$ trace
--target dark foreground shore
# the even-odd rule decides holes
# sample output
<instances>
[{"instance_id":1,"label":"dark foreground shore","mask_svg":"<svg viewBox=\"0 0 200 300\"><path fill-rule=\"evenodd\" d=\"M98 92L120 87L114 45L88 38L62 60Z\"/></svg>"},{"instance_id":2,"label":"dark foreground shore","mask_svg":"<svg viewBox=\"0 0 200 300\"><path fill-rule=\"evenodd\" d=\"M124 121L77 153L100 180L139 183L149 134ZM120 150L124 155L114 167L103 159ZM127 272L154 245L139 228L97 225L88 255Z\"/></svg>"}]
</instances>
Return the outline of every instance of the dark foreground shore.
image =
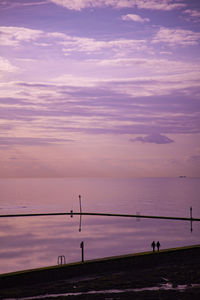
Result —
<instances>
[{"instance_id":1,"label":"dark foreground shore","mask_svg":"<svg viewBox=\"0 0 200 300\"><path fill-rule=\"evenodd\" d=\"M12 299L32 297L31 299L66 299L70 300L91 299L164 299L200 299L200 244L195 246L163 250L155 253L149 252L133 254L122 256L89 261L82 263L69 264L61 266L57 266L14 273L4 274L0 275L0 299L12 298Z\"/></svg>"}]
</instances>

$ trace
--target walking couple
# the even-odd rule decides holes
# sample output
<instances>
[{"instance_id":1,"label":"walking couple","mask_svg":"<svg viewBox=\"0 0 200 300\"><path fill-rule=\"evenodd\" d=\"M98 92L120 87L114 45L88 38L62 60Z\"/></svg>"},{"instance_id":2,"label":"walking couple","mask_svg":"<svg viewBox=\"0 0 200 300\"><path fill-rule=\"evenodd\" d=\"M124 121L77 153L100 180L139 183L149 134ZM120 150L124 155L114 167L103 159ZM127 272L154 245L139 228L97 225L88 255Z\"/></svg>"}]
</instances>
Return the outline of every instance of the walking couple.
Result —
<instances>
[{"instance_id":1,"label":"walking couple","mask_svg":"<svg viewBox=\"0 0 200 300\"><path fill-rule=\"evenodd\" d=\"M151 245L154 253L155 251L155 247L157 247L157 251L159 251L160 247L160 243L159 240L156 244L155 241L153 241Z\"/></svg>"}]
</instances>

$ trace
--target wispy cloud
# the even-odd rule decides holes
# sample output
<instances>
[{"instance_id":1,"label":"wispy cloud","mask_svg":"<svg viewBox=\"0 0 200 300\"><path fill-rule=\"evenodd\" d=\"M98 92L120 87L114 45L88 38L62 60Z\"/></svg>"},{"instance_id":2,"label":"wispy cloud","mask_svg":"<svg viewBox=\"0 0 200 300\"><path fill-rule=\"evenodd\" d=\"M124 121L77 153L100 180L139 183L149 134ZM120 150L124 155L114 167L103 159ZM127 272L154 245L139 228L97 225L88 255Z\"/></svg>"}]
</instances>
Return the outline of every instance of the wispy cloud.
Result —
<instances>
[{"instance_id":1,"label":"wispy cloud","mask_svg":"<svg viewBox=\"0 0 200 300\"><path fill-rule=\"evenodd\" d=\"M186 7L186 4L181 1L167 0L166 1L160 0L151 0L147 1L145 0L139 1L135 0L134 2L136 2L136 6L139 8L153 10L159 10L168 11L176 9L180 9Z\"/></svg>"},{"instance_id":2,"label":"wispy cloud","mask_svg":"<svg viewBox=\"0 0 200 300\"><path fill-rule=\"evenodd\" d=\"M171 47L184 46L193 46L199 44L200 37L200 33L182 29L172 29L161 27L155 35L151 36L147 39L127 39L123 38L117 39L107 39L101 40L93 38L73 36L58 32L48 32L21 27L4 27L0 27L1 34L0 39L1 46L5 46L21 48L25 47L27 43L31 43L31 47L35 47L36 50L40 49L38 56L44 51L51 51L51 45L54 45L54 50L65 56L78 55L82 53L87 56L93 55L95 57L103 56L101 64L108 64L109 60L105 61L105 57L115 58L115 61L110 59L110 64L119 64L125 56L124 63L134 62L133 54L137 53L141 55L137 60L139 65L142 62L141 53L149 54L154 53L153 46L159 43L166 44ZM147 19L140 19L140 17L136 15L127 15L123 18L125 19L132 17L139 22L147 21Z\"/></svg>"},{"instance_id":3,"label":"wispy cloud","mask_svg":"<svg viewBox=\"0 0 200 300\"><path fill-rule=\"evenodd\" d=\"M107 0L49 0L52 2L56 4L72 10L81 10L86 8L103 7L124 8L131 8L137 7L142 9L157 10L170 10L182 8L186 6L184 3L179 2L175 2L171 0L147 0L149 1L143 0L131 0L127 1L121 0L111 0L113 1Z\"/></svg>"},{"instance_id":4,"label":"wispy cloud","mask_svg":"<svg viewBox=\"0 0 200 300\"><path fill-rule=\"evenodd\" d=\"M21 27L9 27L1 26L0 29L0 44L3 46L16 46L20 45L21 42L26 41L31 41L36 40L40 37L42 36L43 32L44 31L32 29Z\"/></svg>"},{"instance_id":5,"label":"wispy cloud","mask_svg":"<svg viewBox=\"0 0 200 300\"><path fill-rule=\"evenodd\" d=\"M119 57L121 58L99 59L92 59L86 61L90 62L94 62L96 64L103 66L108 66L117 67L121 66L126 67L142 68L145 70L149 69L153 70L153 73L161 73L165 74L169 72L171 74L187 72L190 70L197 71L199 70L199 67L197 66L198 62L193 63L161 58L157 58L137 57L139 58L127 57L129 58Z\"/></svg>"},{"instance_id":6,"label":"wispy cloud","mask_svg":"<svg viewBox=\"0 0 200 300\"><path fill-rule=\"evenodd\" d=\"M136 39L135 40L131 39L121 39L117 40L101 41L89 38L69 37L67 39L59 43L64 46L62 50L66 55L67 55L74 52L80 52L88 54L94 53L95 54L100 54L102 51L109 50L113 51L113 53L118 55L127 53L134 50L135 51L144 50L144 48L146 43L144 40Z\"/></svg>"},{"instance_id":7,"label":"wispy cloud","mask_svg":"<svg viewBox=\"0 0 200 300\"><path fill-rule=\"evenodd\" d=\"M194 155L190 157L189 160L189 161L199 165L200 161L200 155Z\"/></svg>"},{"instance_id":8,"label":"wispy cloud","mask_svg":"<svg viewBox=\"0 0 200 300\"><path fill-rule=\"evenodd\" d=\"M144 49L146 43L145 40L137 39L128 39L106 40L99 40L92 38L73 36L58 32L46 32L44 31L21 27L8 27L2 26L0 29L1 36L0 37L0 42L2 46L22 47L24 42L33 42L35 46L41 46L42 48L51 46L53 44L59 46L64 55L69 55L75 53L95 54L99 54L107 49L118 55L121 53L125 54L130 51L136 50L138 51Z\"/></svg>"},{"instance_id":9,"label":"wispy cloud","mask_svg":"<svg viewBox=\"0 0 200 300\"><path fill-rule=\"evenodd\" d=\"M157 143L170 143L170 140L161 134L194 133L199 132L199 115L200 107L198 102L190 96L190 101L187 100L187 96L177 90L176 97L169 96L144 96L140 97L135 95L130 96L125 92L117 92L114 88L116 83L108 82L104 85L84 86L71 86L57 85L34 84L20 83L21 88L23 85L27 95L27 99L8 98L4 99L0 99L1 107L0 105L1 120L5 123L13 127L7 127L6 136L2 137L0 141L1 145L43 145L62 143L79 139L77 133L97 135L101 134L105 135L110 134L118 135L137 134L147 135L147 137L139 137L134 141ZM44 91L43 97L38 96L37 103L34 91L37 91L41 87ZM51 93L52 89L56 89L56 97ZM14 127L16 138L11 137ZM71 133L73 133L73 138L69 138ZM153 84L158 86L158 82ZM32 138L29 137L30 131ZM187 92L191 94L192 90Z\"/></svg>"},{"instance_id":10,"label":"wispy cloud","mask_svg":"<svg viewBox=\"0 0 200 300\"><path fill-rule=\"evenodd\" d=\"M14 146L18 145L22 146L29 146L48 145L50 144L72 142L72 140L62 139L50 138L40 137L42 138L26 137L2 137L1 135L0 140L0 145L3 146Z\"/></svg>"},{"instance_id":11,"label":"wispy cloud","mask_svg":"<svg viewBox=\"0 0 200 300\"><path fill-rule=\"evenodd\" d=\"M132 21L142 23L148 22L151 20L148 18L142 18L141 16L134 14L126 14L128 15L123 15L122 18L122 20L127 21Z\"/></svg>"},{"instance_id":12,"label":"wispy cloud","mask_svg":"<svg viewBox=\"0 0 200 300\"><path fill-rule=\"evenodd\" d=\"M195 22L200 22L200 11L191 9L190 9L183 10L185 11L183 12L191 17L189 18Z\"/></svg>"},{"instance_id":13,"label":"wispy cloud","mask_svg":"<svg viewBox=\"0 0 200 300\"><path fill-rule=\"evenodd\" d=\"M39 6L44 4L48 4L48 1L47 0L41 1L32 1L26 2L18 0L17 0L13 2L12 0L12 2L8 0L5 0L0 3L0 6L2 6L2 9L6 9L18 7L22 7L35 6Z\"/></svg>"},{"instance_id":14,"label":"wispy cloud","mask_svg":"<svg viewBox=\"0 0 200 300\"><path fill-rule=\"evenodd\" d=\"M194 32L190 30L180 29L173 29L161 27L155 36L152 42L153 43L165 43L169 45L170 46L176 46L180 45L183 46L187 46L198 45L199 43L200 37L200 33L198 32Z\"/></svg>"},{"instance_id":15,"label":"wispy cloud","mask_svg":"<svg viewBox=\"0 0 200 300\"><path fill-rule=\"evenodd\" d=\"M17 67L12 64L9 60L5 58L0 56L0 75L2 71L3 72L15 72L17 69Z\"/></svg>"},{"instance_id":16,"label":"wispy cloud","mask_svg":"<svg viewBox=\"0 0 200 300\"><path fill-rule=\"evenodd\" d=\"M57 170L59 174L75 174L77 169L79 175L84 173L87 168L93 170L97 168L104 169L102 162L105 158L113 164L113 168L108 164L106 168L112 170L117 166L131 170L127 174L132 174L130 163L135 153L139 171L142 163L145 171L153 165L152 158L156 156L153 150L160 144L162 149L160 157L166 153L169 160L176 160L176 150L180 147L183 155L179 160L196 155L194 150L200 131L200 107L199 100L200 62L198 54L198 48L200 40L199 23L199 8L195 1L176 0L21 0L11 1L0 1L0 9L3 13L0 30L1 55L0 60L0 90L0 136L2 169L13 176L13 165L21 170L20 161L12 158L27 157L24 175L29 173L32 162L31 157L41 162L38 166L39 170L45 169L47 176L51 170ZM69 163L71 171L66 170ZM8 170L6 163L10 163ZM160 163L160 170L164 167ZM146 153L149 148L151 153ZM84 163L78 164L77 160ZM59 173L61 169L66 171ZM44 158L45 164L41 163Z\"/></svg>"}]
</instances>

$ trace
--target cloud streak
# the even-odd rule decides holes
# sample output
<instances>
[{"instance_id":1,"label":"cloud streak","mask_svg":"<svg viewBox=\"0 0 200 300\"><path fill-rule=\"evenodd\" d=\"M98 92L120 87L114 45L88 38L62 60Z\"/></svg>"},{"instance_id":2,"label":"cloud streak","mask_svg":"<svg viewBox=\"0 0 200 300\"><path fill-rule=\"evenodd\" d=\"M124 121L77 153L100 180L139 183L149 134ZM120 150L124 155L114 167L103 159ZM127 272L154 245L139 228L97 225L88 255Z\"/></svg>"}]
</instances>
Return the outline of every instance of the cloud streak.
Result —
<instances>
[{"instance_id":1,"label":"cloud streak","mask_svg":"<svg viewBox=\"0 0 200 300\"><path fill-rule=\"evenodd\" d=\"M166 153L166 161L178 161L194 169L194 163L186 158L195 156L199 147L198 137L200 133L200 104L199 100L200 62L198 54L200 41L199 8L195 1L177 0L68 0L25 0L6 1L0 3L3 13L0 22L0 41L1 45L0 68L0 120L1 168L6 176L14 174L27 174L31 176L39 173L48 175L54 169L55 175L94 174L124 174L128 176L146 174L157 175L153 173L152 165L157 161L158 168L163 172L162 158ZM159 145L160 154L155 157L155 151ZM33 161L39 162L30 170ZM19 159L25 157L22 167ZM169 172L175 164L166 167ZM135 174L133 166L138 166ZM176 158L177 152L183 154Z\"/></svg>"},{"instance_id":2,"label":"cloud streak","mask_svg":"<svg viewBox=\"0 0 200 300\"><path fill-rule=\"evenodd\" d=\"M190 30L180 29L172 29L161 27L163 28L160 28L153 40L152 42L155 43L165 43L171 46L178 46L176 45L187 46L198 45L199 43L200 37L200 33L198 32L194 32Z\"/></svg>"},{"instance_id":3,"label":"cloud streak","mask_svg":"<svg viewBox=\"0 0 200 300\"><path fill-rule=\"evenodd\" d=\"M47 32L40 30L33 29L21 27L10 27L0 26L0 42L2 46L19 47L19 46L24 47L24 43L31 43L35 47L47 48L53 44L60 48L64 55L70 55L74 53L96 54L100 54L106 50L110 50L117 54L133 50L134 49L141 50L145 45L145 41L140 39L126 39L122 38L117 40L99 40L92 38L73 36L68 35L63 33L55 32Z\"/></svg>"},{"instance_id":4,"label":"cloud streak","mask_svg":"<svg viewBox=\"0 0 200 300\"><path fill-rule=\"evenodd\" d=\"M0 57L0 73L5 72L13 72L17 71L17 67L16 67L7 59L3 57Z\"/></svg>"},{"instance_id":5,"label":"cloud streak","mask_svg":"<svg viewBox=\"0 0 200 300\"><path fill-rule=\"evenodd\" d=\"M7 26L9 27L4 26L1 26L0 29L0 42L2 46L19 46L21 42L28 42L37 40L37 39L43 35L43 31L39 30L31 29L29 28L19 27Z\"/></svg>"},{"instance_id":6,"label":"cloud streak","mask_svg":"<svg viewBox=\"0 0 200 300\"><path fill-rule=\"evenodd\" d=\"M179 91L174 99L171 94L168 95L135 97L121 92L114 91L115 83L110 82L105 85L97 85L93 87L63 86L58 86L47 84L24 84L27 93L35 95L34 91L41 87L46 95L35 106L35 96L25 99L5 98L0 99L0 103L4 104L0 108L1 118L4 122L4 127L6 131L6 136L1 136L0 143L2 146L21 145L31 146L36 145L44 145L63 144L81 139L79 134L96 136L99 135L132 135L141 134L147 136L137 137L132 140L144 143L165 144L174 142L164 134L185 134L200 133L200 124L199 120L200 104L195 97L188 102L187 96ZM56 98L49 96L51 90L56 88ZM27 129L26 136L21 136L22 127ZM37 137L30 137L28 132L34 128L32 135ZM16 138L12 137L12 132L15 128ZM9 124L11 126L6 128L5 124ZM191 90L188 90L188 94L191 94ZM24 86L21 81L20 86ZM69 137L73 133L73 138ZM157 82L153 83L157 86ZM48 132L48 139L46 136Z\"/></svg>"},{"instance_id":7,"label":"cloud streak","mask_svg":"<svg viewBox=\"0 0 200 300\"><path fill-rule=\"evenodd\" d=\"M182 29L173 29L162 27L150 37L148 40L139 38L131 39L122 38L118 39L107 39L101 40L93 38L74 36L57 32L50 32L22 27L10 27L0 26L0 42L2 46L13 47L17 49L20 47L22 49L30 45L30 49L34 49L39 54L38 57L46 50L46 55L51 53L51 46L54 45L57 52L65 56L71 56L76 55L77 59L81 53L87 56L101 57L99 61L101 65L108 63L119 64L121 59L122 63L134 63L140 64L146 59L147 66L154 59L141 58L135 59L132 54L151 53L156 44L162 44L170 47L168 48L182 46L189 47L198 45L200 40L200 33ZM130 14L122 16L123 20L130 20L141 23L148 22L149 18L141 18L139 15ZM4 69L13 70L17 67L12 66L8 59L1 57L0 64ZM26 59L31 58L33 63L33 56L29 57ZM93 62L91 58L89 62Z\"/></svg>"},{"instance_id":8,"label":"cloud streak","mask_svg":"<svg viewBox=\"0 0 200 300\"><path fill-rule=\"evenodd\" d=\"M40 137L42 138L26 137L2 137L1 135L0 140L0 147L5 146L35 146L46 145L46 146L51 144L60 143L72 142L72 140L62 139L50 138Z\"/></svg>"},{"instance_id":9,"label":"cloud streak","mask_svg":"<svg viewBox=\"0 0 200 300\"><path fill-rule=\"evenodd\" d=\"M200 11L191 9L188 9L184 10L184 13L190 16L191 19L195 21L193 22L200 22Z\"/></svg>"},{"instance_id":10,"label":"cloud streak","mask_svg":"<svg viewBox=\"0 0 200 300\"><path fill-rule=\"evenodd\" d=\"M155 10L170 10L184 8L186 5L183 3L178 2L174 3L171 3L174 1L170 0L163 1L161 0L147 0L149 1L141 0L131 0L127 1L121 0L111 0L113 1L107 0L51 0L51 2L64 7L71 10L79 10L79 11L86 8L103 7L111 7L116 9L123 8L132 8L136 7L140 9Z\"/></svg>"}]
</instances>

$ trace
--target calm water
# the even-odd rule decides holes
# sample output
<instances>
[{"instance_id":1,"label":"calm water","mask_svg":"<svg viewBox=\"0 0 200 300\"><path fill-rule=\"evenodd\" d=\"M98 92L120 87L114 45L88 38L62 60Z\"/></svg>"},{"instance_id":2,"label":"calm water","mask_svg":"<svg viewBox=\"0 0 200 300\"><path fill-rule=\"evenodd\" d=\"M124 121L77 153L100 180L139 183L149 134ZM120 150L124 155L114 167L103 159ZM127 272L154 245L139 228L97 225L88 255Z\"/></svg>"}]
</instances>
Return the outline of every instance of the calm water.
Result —
<instances>
[{"instance_id":1,"label":"calm water","mask_svg":"<svg viewBox=\"0 0 200 300\"><path fill-rule=\"evenodd\" d=\"M135 219L110 217L82 217L82 231L79 233L79 217L61 216L40 217L0 219L0 273L45 266L57 264L58 255L65 255L67 262L80 261L81 255L80 242L85 241L85 259L90 259L149 250L151 249L151 242L159 240L162 248L181 246L200 243L200 223L194 222L192 234L190 230L190 222L143 219L139 221ZM84 212L97 212L143 214L167 216L177 216L190 217L190 205L193 209L193 217L200 217L200 178L121 179L60 178L58 179L0 179L0 214L12 213L53 212L79 212L79 202L78 195L82 195L82 208Z\"/></svg>"}]
</instances>

